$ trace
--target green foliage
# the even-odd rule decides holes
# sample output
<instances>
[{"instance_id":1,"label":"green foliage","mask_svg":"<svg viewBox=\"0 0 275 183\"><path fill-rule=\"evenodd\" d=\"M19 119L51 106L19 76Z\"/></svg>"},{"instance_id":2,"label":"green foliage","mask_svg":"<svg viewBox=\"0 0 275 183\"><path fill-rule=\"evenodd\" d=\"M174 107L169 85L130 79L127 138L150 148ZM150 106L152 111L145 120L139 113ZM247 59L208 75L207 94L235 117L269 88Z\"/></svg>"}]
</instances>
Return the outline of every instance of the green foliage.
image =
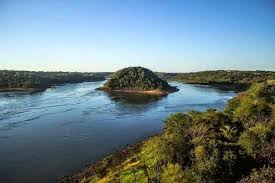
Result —
<instances>
[{"instance_id":1,"label":"green foliage","mask_svg":"<svg viewBox=\"0 0 275 183\"><path fill-rule=\"evenodd\" d=\"M256 155L260 149L259 150L260 145L266 142L270 141L270 140L272 136L272 130L265 124L261 123L257 123L255 126L250 128L245 131L244 132L240 137L239 144L245 149L247 153L251 155L256 156Z\"/></svg>"},{"instance_id":2,"label":"green foliage","mask_svg":"<svg viewBox=\"0 0 275 183\"><path fill-rule=\"evenodd\" d=\"M142 169L138 169L136 170L130 170L123 172L119 175L119 180L121 180L117 182L126 183L145 183L147 182L147 178Z\"/></svg>"},{"instance_id":3,"label":"green foliage","mask_svg":"<svg viewBox=\"0 0 275 183\"><path fill-rule=\"evenodd\" d=\"M203 145L207 143L211 143L214 139L218 139L220 136L220 127L225 125L224 124L230 123L228 117L221 112L219 112L211 109L204 112L192 112L187 115L190 116L191 120L190 124L192 124L188 130L189 137L191 137L192 141L195 145Z\"/></svg>"},{"instance_id":4,"label":"green foliage","mask_svg":"<svg viewBox=\"0 0 275 183\"><path fill-rule=\"evenodd\" d=\"M228 125L226 125L222 127L221 130L221 135L230 142L235 141L236 139L237 134L237 130L236 127L232 127Z\"/></svg>"},{"instance_id":5,"label":"green foliage","mask_svg":"<svg viewBox=\"0 0 275 183\"><path fill-rule=\"evenodd\" d=\"M242 94L242 96L238 98L239 101L234 103L238 103L234 108L234 110L230 109L233 106L228 106L226 110L229 111L231 110L231 113L234 121L240 121L246 129L247 128L254 126L258 122L270 121L272 114L272 109L270 104L274 103L274 99L273 98L275 91L272 85L269 85L265 83L261 83L259 84L254 84L246 93Z\"/></svg>"},{"instance_id":6,"label":"green foliage","mask_svg":"<svg viewBox=\"0 0 275 183\"><path fill-rule=\"evenodd\" d=\"M181 73L177 74L169 73L163 75L164 78L173 79L174 79L190 83L195 83L210 84L214 82L219 83L228 83L226 84L235 83L258 83L274 79L275 77L275 72L269 71L244 71L228 70L230 71L222 70L219 70L215 71L205 71L197 72L185 73Z\"/></svg>"},{"instance_id":7,"label":"green foliage","mask_svg":"<svg viewBox=\"0 0 275 183\"><path fill-rule=\"evenodd\" d=\"M156 168L156 166L164 164L164 162L168 162L169 160L171 161L170 153L166 147L166 145L167 144L163 143L163 140L161 136L155 136L146 141L145 142L141 150L141 160L145 163L147 167L152 168L150 167Z\"/></svg>"},{"instance_id":8,"label":"green foliage","mask_svg":"<svg viewBox=\"0 0 275 183\"><path fill-rule=\"evenodd\" d=\"M274 86L275 82L266 82L258 84L252 85L250 89L229 101L224 113L211 109L204 112L199 112L193 111L186 113L179 113L171 114L164 122L163 132L157 136L152 137L145 141L142 146L133 153L129 155L130 160L117 160L113 157L116 163L112 163L110 159L104 166L105 174L98 174L100 178L99 182L117 182L119 176L121 182L160 182L164 183L169 182L213 182L217 183L226 182L272 182L271 177L274 177L275 155L275 127Z\"/></svg>"},{"instance_id":9,"label":"green foliage","mask_svg":"<svg viewBox=\"0 0 275 183\"><path fill-rule=\"evenodd\" d=\"M176 80L182 82L188 83L199 84L210 85L221 89L224 90L245 91L251 84L256 83L264 82L268 80L274 80L275 78L275 72L269 71L248 71L226 70L217 70L215 71L206 71L186 73L159 73L160 76L165 79L170 80Z\"/></svg>"},{"instance_id":10,"label":"green foliage","mask_svg":"<svg viewBox=\"0 0 275 183\"><path fill-rule=\"evenodd\" d=\"M106 73L100 73L96 74L92 73L88 73L68 72L43 72L23 71L16 71L0 70L0 88L45 88L49 87L54 84L75 83L87 81L98 81L103 80L105 79L104 75L108 74Z\"/></svg>"},{"instance_id":11,"label":"green foliage","mask_svg":"<svg viewBox=\"0 0 275 183\"><path fill-rule=\"evenodd\" d=\"M165 148L170 151L170 157L172 161L173 162L177 162L182 165L187 164L190 162L189 158L191 147L192 149L192 142L191 142L187 132L190 121L190 117L182 113L176 113L171 115L165 120L164 130L162 135L163 141L166 145L167 144Z\"/></svg>"},{"instance_id":12,"label":"green foliage","mask_svg":"<svg viewBox=\"0 0 275 183\"><path fill-rule=\"evenodd\" d=\"M194 150L196 160L197 159L203 159L206 155L206 148L204 146L201 145L197 146Z\"/></svg>"},{"instance_id":13,"label":"green foliage","mask_svg":"<svg viewBox=\"0 0 275 183\"><path fill-rule=\"evenodd\" d=\"M271 183L275 181L275 168L271 167L264 167L258 170L254 169L252 173L248 176L241 179L240 183Z\"/></svg>"},{"instance_id":14,"label":"green foliage","mask_svg":"<svg viewBox=\"0 0 275 183\"><path fill-rule=\"evenodd\" d=\"M88 178L84 178L79 182L82 183L95 183L99 181L101 179L99 177L95 175L96 176L92 176Z\"/></svg>"},{"instance_id":15,"label":"green foliage","mask_svg":"<svg viewBox=\"0 0 275 183\"><path fill-rule=\"evenodd\" d=\"M237 107L239 107L241 101L240 100L240 94L239 97L235 97L231 99L228 101L226 106L224 110L225 113L231 116L233 116L233 112L235 111Z\"/></svg>"},{"instance_id":16,"label":"green foliage","mask_svg":"<svg viewBox=\"0 0 275 183\"><path fill-rule=\"evenodd\" d=\"M171 86L165 81L161 79L154 73L148 69L140 67L129 67L118 71L113 74L111 78L108 82L104 84L103 89L118 90L142 90L140 91L147 90L154 90L156 89L164 91L169 90L176 90L176 88Z\"/></svg>"},{"instance_id":17,"label":"green foliage","mask_svg":"<svg viewBox=\"0 0 275 183\"><path fill-rule=\"evenodd\" d=\"M165 167L161 176L161 183L172 183L170 182L177 183L187 183L186 179L185 181L184 173L180 165L178 164L174 164L168 163L166 167Z\"/></svg>"},{"instance_id":18,"label":"green foliage","mask_svg":"<svg viewBox=\"0 0 275 183\"><path fill-rule=\"evenodd\" d=\"M149 179L154 180L158 180L160 179L161 171L161 167L167 163L167 162L172 161L172 157L171 150L167 148L166 147L166 142L162 140L162 137L155 136L146 141L143 146L140 154L141 160L145 166L148 173L148 175Z\"/></svg>"}]
</instances>

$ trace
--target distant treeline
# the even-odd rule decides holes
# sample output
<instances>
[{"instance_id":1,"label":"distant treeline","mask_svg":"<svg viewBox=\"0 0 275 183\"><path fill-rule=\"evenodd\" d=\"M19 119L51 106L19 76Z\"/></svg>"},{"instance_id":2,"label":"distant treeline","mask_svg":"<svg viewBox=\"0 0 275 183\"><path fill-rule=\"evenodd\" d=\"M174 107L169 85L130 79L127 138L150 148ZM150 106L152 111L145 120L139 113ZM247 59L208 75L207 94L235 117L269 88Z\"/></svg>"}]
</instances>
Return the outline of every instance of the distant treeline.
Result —
<instances>
[{"instance_id":1,"label":"distant treeline","mask_svg":"<svg viewBox=\"0 0 275 183\"><path fill-rule=\"evenodd\" d=\"M1 70L0 71L0 88L21 88L25 89L32 88L41 88L41 89L50 87L51 86L57 84L72 83L76 83L88 81L100 81L105 79L105 76L109 75L110 73L91 73L69 72L45 72L23 71Z\"/></svg>"},{"instance_id":2,"label":"distant treeline","mask_svg":"<svg viewBox=\"0 0 275 183\"><path fill-rule=\"evenodd\" d=\"M183 82L193 84L198 84L211 85L225 90L227 89L232 90L243 91L247 89L252 83L258 83L266 81L275 79L275 72L271 71L252 71L218 70L216 71L207 71L184 73L155 73L161 78L167 80L171 80ZM74 83L89 81L99 81L104 79L112 74L111 72L100 72L96 73L88 72L84 73L78 72L46 72L22 71L0 70L0 88L46 88L51 86L55 84Z\"/></svg>"},{"instance_id":3,"label":"distant treeline","mask_svg":"<svg viewBox=\"0 0 275 183\"><path fill-rule=\"evenodd\" d=\"M183 82L193 84L202 84L215 86L220 88L223 89L246 90L252 83L258 83L263 82L269 80L275 79L275 72L271 71L247 71L225 70L218 70L216 71L203 71L199 72L181 73L158 73L159 76L165 79L170 80L182 81Z\"/></svg>"}]
</instances>

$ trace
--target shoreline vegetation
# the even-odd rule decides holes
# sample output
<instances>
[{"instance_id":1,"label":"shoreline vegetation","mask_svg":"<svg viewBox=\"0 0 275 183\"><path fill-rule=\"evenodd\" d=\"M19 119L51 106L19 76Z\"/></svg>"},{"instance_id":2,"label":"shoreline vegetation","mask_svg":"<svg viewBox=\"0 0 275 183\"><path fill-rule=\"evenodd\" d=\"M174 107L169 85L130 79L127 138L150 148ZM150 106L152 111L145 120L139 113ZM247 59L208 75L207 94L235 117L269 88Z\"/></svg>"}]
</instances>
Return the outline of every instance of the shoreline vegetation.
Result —
<instances>
[{"instance_id":1,"label":"shoreline vegetation","mask_svg":"<svg viewBox=\"0 0 275 183\"><path fill-rule=\"evenodd\" d=\"M272 182L275 178L275 158L274 160L275 140L275 78L266 81L251 83L249 88L245 91L240 93L235 97L229 100L223 112L216 111L215 109L210 109L204 112L191 111L186 113L175 113L168 116L164 123L163 131L158 135L146 139L136 144L134 144L112 154L96 162L73 174L63 177L60 182L65 183L69 183L79 182L83 183L110 182L155 182L168 183L172 181L177 183L184 182L239 182L243 183L258 182Z\"/></svg>"},{"instance_id":2,"label":"shoreline vegetation","mask_svg":"<svg viewBox=\"0 0 275 183\"><path fill-rule=\"evenodd\" d=\"M48 88L54 85L69 83L78 83L88 81L102 81L109 77L110 75L115 73L109 72L88 73L72 72L57 72L23 71L4 70L0 70L0 92L15 91L13 92L28 91L32 92L39 91L43 91ZM185 73L166 73L156 72L155 74L162 80L183 82L189 84L208 85L218 89L225 90L232 90L236 92L241 92L247 90L253 83L257 83L266 81L275 78L275 72L271 71L249 71L227 70L218 70L214 71L205 71ZM158 91L152 91L152 93L160 94L162 90ZM144 93L143 89L139 89L135 92ZM111 91L107 88L100 88L106 91ZM177 90L173 90L170 92L174 92Z\"/></svg>"},{"instance_id":3,"label":"shoreline vegetation","mask_svg":"<svg viewBox=\"0 0 275 183\"><path fill-rule=\"evenodd\" d=\"M36 92L43 91L55 85L70 83L92 82L105 80L105 76L107 76L111 73L90 73L68 72L57 72L23 71L0 70L0 92Z\"/></svg>"},{"instance_id":4,"label":"shoreline vegetation","mask_svg":"<svg viewBox=\"0 0 275 183\"><path fill-rule=\"evenodd\" d=\"M90 164L83 168L77 171L70 175L62 177L62 179L58 181L60 182L58 183L78 183L82 181L84 182L85 177L90 177L94 175L95 175L103 170L107 170L107 168L115 167L120 163L124 162L125 161L132 156L132 155L140 150L143 144L143 140L142 142L138 142L134 144L128 145L124 148L120 150L110 153L103 158L99 160L94 163Z\"/></svg>"},{"instance_id":5,"label":"shoreline vegetation","mask_svg":"<svg viewBox=\"0 0 275 183\"><path fill-rule=\"evenodd\" d=\"M116 92L133 93L137 93L155 95L166 95L170 93L178 91L177 87L171 86L169 85L167 81L163 80L156 75L155 73L148 69L141 67L129 67L120 70L111 75L111 78L103 85L104 86L96 89L108 92Z\"/></svg>"},{"instance_id":6,"label":"shoreline vegetation","mask_svg":"<svg viewBox=\"0 0 275 183\"><path fill-rule=\"evenodd\" d=\"M183 82L188 84L192 84L207 85L223 90L232 90L238 92L246 91L252 84L257 83L264 82L268 80L271 80L275 78L275 72L273 71L262 71L258 70L254 71L249 71L229 70L217 70L213 71L205 71L185 73L157 73L160 77L166 80L176 81Z\"/></svg>"}]
</instances>

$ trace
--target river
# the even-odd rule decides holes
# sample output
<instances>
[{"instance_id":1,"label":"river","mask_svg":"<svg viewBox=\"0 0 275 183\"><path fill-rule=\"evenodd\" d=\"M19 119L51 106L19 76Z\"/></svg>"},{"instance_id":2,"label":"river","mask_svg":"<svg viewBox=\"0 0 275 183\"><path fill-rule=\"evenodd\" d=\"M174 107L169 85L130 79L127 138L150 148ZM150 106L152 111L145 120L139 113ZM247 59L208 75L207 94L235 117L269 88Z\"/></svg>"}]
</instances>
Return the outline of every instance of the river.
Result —
<instances>
[{"instance_id":1,"label":"river","mask_svg":"<svg viewBox=\"0 0 275 183\"><path fill-rule=\"evenodd\" d=\"M215 108L221 111L229 99L235 96L235 93L231 91L223 91L207 86L192 85L175 82L170 82L171 85L177 86L180 90L165 97L122 94L109 94L102 91L95 90L95 88L102 86L104 82L85 82L87 83L69 84L52 87L43 92L33 94L8 92L0 93L0 182L7 183L15 183L19 182L34 183L38 182L43 183L49 183L54 182L61 177L97 160L110 152L123 148L128 144L134 143L147 137L160 132L162 128L163 121L170 113L177 112L183 112L191 110L196 110L203 111L209 108Z\"/></svg>"}]
</instances>

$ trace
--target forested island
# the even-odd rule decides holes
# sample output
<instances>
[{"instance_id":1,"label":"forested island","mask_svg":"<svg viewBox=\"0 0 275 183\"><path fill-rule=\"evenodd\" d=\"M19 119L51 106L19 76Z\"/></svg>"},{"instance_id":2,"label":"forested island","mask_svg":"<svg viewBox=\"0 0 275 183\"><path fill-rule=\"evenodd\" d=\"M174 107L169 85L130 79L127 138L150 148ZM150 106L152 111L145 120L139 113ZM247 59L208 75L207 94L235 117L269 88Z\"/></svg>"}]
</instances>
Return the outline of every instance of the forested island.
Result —
<instances>
[{"instance_id":1,"label":"forested island","mask_svg":"<svg viewBox=\"0 0 275 183\"><path fill-rule=\"evenodd\" d=\"M27 90L34 91L43 90L53 85L69 83L76 83L83 82L100 81L105 80L105 76L109 75L111 73L91 73L69 72L45 72L25 71L0 70L0 91L29 91Z\"/></svg>"},{"instance_id":2,"label":"forested island","mask_svg":"<svg viewBox=\"0 0 275 183\"><path fill-rule=\"evenodd\" d=\"M160 95L164 95L169 93L178 91L179 90L175 87L171 86L167 83L167 81L160 79L155 73L148 69L141 67L129 67L120 70L114 73L109 80L105 83L103 87L99 88L99 90L107 91L112 92L120 92L137 93L156 94Z\"/></svg>"},{"instance_id":3,"label":"forested island","mask_svg":"<svg viewBox=\"0 0 275 183\"><path fill-rule=\"evenodd\" d=\"M270 183L274 181L275 175L275 80L269 80L261 78L265 80L258 80L255 77L252 84L249 78L247 80L250 84L249 89L239 94L228 102L225 110L221 112L214 109L209 109L204 112L191 111L187 113L178 113L172 114L164 121L164 125L162 133L141 142L128 147L111 155L80 171L71 176L65 177L60 182L79 182L83 183L108 182L138 182L142 183L147 182L175 183L204 182L235 182L248 183L265 182Z\"/></svg>"}]
</instances>

